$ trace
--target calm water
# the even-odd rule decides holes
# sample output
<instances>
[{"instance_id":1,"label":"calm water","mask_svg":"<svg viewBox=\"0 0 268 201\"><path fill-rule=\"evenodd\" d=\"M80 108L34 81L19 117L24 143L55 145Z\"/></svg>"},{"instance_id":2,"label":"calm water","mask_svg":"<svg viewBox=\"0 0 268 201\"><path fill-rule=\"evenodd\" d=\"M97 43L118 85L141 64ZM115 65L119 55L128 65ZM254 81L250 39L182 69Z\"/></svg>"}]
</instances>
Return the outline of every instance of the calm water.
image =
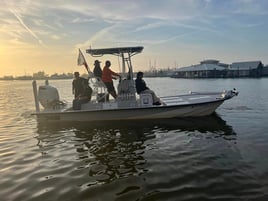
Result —
<instances>
[{"instance_id":1,"label":"calm water","mask_svg":"<svg viewBox=\"0 0 268 201\"><path fill-rule=\"evenodd\" d=\"M215 116L199 118L177 119L162 121L119 122L109 124L93 123L74 125L55 125L37 124L36 119L30 115L34 108L31 81L0 81L0 160L0 194L1 200L9 201L58 200L91 200L95 201L114 200L161 200L165 201L190 200L268 200L268 103L268 79L227 79L191 80L164 78L145 78L148 84L161 96L191 91L215 91L235 88L240 92L239 96L225 102L217 111ZM61 90L61 98L68 101L72 101L71 88L71 80L50 81Z\"/></svg>"}]
</instances>

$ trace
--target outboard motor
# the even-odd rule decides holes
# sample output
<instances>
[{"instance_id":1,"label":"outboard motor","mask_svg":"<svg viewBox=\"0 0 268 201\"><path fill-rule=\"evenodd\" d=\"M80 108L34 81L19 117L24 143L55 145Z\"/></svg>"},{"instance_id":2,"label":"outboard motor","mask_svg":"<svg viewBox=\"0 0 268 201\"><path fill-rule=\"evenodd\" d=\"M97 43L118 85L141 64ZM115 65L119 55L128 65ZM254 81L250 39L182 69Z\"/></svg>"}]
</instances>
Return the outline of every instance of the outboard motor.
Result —
<instances>
[{"instance_id":1,"label":"outboard motor","mask_svg":"<svg viewBox=\"0 0 268 201\"><path fill-rule=\"evenodd\" d=\"M46 81L46 85L44 86L39 86L38 93L38 99L42 106L46 109L53 109L60 101L58 90L55 87L48 85L48 81Z\"/></svg>"}]
</instances>

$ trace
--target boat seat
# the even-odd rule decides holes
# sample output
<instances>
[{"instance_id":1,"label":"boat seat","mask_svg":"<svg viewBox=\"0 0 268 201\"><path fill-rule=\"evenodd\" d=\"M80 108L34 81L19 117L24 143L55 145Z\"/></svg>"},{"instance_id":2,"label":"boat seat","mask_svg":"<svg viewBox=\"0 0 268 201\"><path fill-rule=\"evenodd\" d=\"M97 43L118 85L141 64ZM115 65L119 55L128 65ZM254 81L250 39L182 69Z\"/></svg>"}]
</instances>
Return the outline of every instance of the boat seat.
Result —
<instances>
[{"instance_id":1,"label":"boat seat","mask_svg":"<svg viewBox=\"0 0 268 201\"><path fill-rule=\"evenodd\" d=\"M153 102L153 99L151 94L143 93L141 93L140 96L140 105L145 107L148 106L152 106Z\"/></svg>"}]
</instances>

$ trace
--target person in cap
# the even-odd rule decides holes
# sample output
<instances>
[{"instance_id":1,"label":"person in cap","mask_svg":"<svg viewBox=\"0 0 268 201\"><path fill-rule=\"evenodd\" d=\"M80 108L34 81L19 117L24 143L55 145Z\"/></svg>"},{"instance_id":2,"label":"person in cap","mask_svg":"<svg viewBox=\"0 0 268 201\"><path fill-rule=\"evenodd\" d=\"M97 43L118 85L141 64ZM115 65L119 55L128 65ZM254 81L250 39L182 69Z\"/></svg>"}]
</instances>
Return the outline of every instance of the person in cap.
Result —
<instances>
[{"instance_id":1,"label":"person in cap","mask_svg":"<svg viewBox=\"0 0 268 201\"><path fill-rule=\"evenodd\" d=\"M153 105L161 105L160 99L157 97L154 91L148 88L144 80L143 79L143 72L138 72L137 75L137 77L135 81L136 90L138 94L147 93L152 95L153 103Z\"/></svg>"},{"instance_id":2,"label":"person in cap","mask_svg":"<svg viewBox=\"0 0 268 201\"><path fill-rule=\"evenodd\" d=\"M94 65L93 73L94 75L98 80L99 82L101 80L102 76L102 70L100 66L100 62L101 63L99 60L95 60Z\"/></svg>"},{"instance_id":3,"label":"person in cap","mask_svg":"<svg viewBox=\"0 0 268 201\"><path fill-rule=\"evenodd\" d=\"M102 72L102 80L107 88L108 91L113 97L115 100L117 97L117 96L113 83L113 79L116 79L116 77L122 78L121 77L118 73L113 72L110 68L111 64L111 63L108 59L105 63L105 65Z\"/></svg>"}]
</instances>

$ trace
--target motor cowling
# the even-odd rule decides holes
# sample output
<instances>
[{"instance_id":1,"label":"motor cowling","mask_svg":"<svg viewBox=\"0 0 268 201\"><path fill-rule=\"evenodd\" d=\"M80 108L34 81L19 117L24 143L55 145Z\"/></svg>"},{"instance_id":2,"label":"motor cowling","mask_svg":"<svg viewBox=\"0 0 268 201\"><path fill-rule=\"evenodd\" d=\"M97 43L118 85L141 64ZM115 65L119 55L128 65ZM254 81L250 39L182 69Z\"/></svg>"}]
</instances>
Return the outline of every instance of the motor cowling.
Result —
<instances>
[{"instance_id":1,"label":"motor cowling","mask_svg":"<svg viewBox=\"0 0 268 201\"><path fill-rule=\"evenodd\" d=\"M39 86L38 93L38 98L41 105L46 109L54 108L54 106L58 103L60 99L59 94L57 88L54 87L49 85L44 85L46 86Z\"/></svg>"}]
</instances>

